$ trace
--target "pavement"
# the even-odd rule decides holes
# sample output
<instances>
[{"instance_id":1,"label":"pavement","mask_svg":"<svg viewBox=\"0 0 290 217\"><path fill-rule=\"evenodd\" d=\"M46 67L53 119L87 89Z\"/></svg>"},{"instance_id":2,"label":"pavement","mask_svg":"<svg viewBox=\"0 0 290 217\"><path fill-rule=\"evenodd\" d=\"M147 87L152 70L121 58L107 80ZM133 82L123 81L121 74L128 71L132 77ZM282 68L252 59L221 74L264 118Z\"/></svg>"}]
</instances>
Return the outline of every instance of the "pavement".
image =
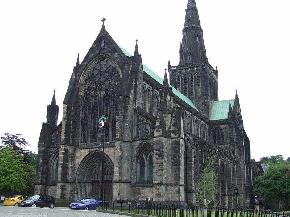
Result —
<instances>
[{"instance_id":1,"label":"pavement","mask_svg":"<svg viewBox=\"0 0 290 217\"><path fill-rule=\"evenodd\" d=\"M118 217L121 215L115 214L105 213L94 211L96 210L72 210L68 208L64 207L56 207L53 209L48 208L28 207L22 207L14 206L16 207L6 206L1 206L0 204L0 217ZM126 217L124 216L122 215L122 217Z\"/></svg>"}]
</instances>

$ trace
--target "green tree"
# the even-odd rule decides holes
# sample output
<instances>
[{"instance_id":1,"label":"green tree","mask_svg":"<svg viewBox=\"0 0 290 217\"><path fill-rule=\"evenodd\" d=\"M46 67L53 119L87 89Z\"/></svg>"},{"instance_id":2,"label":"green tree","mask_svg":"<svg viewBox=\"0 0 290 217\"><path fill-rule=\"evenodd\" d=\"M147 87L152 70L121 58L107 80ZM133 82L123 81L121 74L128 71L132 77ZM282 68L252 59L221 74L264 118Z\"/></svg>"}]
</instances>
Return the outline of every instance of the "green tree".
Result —
<instances>
[{"instance_id":1,"label":"green tree","mask_svg":"<svg viewBox=\"0 0 290 217\"><path fill-rule=\"evenodd\" d=\"M37 154L30 152L26 152L24 156L24 159L23 164L24 168L28 175L27 179L27 183L28 183L25 190L23 192L28 195L31 194L33 194L34 190L34 186L36 177L37 159Z\"/></svg>"},{"instance_id":2,"label":"green tree","mask_svg":"<svg viewBox=\"0 0 290 217\"><path fill-rule=\"evenodd\" d=\"M197 192L196 196L197 202L200 206L214 206L217 204L216 197L218 189L218 180L216 170L216 157L212 156L208 158L207 163L202 171L201 176L197 184L196 188Z\"/></svg>"},{"instance_id":3,"label":"green tree","mask_svg":"<svg viewBox=\"0 0 290 217\"><path fill-rule=\"evenodd\" d=\"M266 201L268 205L272 206L272 208L280 208L289 206L290 192L290 163L286 161L277 160L275 164L272 160L268 167L265 173L261 176L257 178L254 186L254 190L256 194L260 194ZM273 207L278 203L279 207Z\"/></svg>"},{"instance_id":4,"label":"green tree","mask_svg":"<svg viewBox=\"0 0 290 217\"><path fill-rule=\"evenodd\" d=\"M274 156L266 157L262 157L260 160L260 162L265 164L269 166L269 165L274 164L281 162L285 161L284 160L282 155L276 155Z\"/></svg>"},{"instance_id":5,"label":"green tree","mask_svg":"<svg viewBox=\"0 0 290 217\"><path fill-rule=\"evenodd\" d=\"M0 192L7 194L19 193L23 191L27 188L28 182L29 173L26 170L23 163L23 158L15 151L10 147L5 147L0 150Z\"/></svg>"},{"instance_id":6,"label":"green tree","mask_svg":"<svg viewBox=\"0 0 290 217\"><path fill-rule=\"evenodd\" d=\"M34 186L36 175L37 155L24 149L28 146L28 144L21 134L15 134L5 133L1 138L0 150L3 162L8 161L6 166L11 165L8 169L10 171L14 171L8 179L0 179L0 183L4 186L2 190L0 186L0 191L4 191L3 193L10 194L15 193L32 194L34 190ZM10 186L9 179L11 177L15 179L15 183ZM16 189L14 188L17 181L19 185L23 184L26 186L19 187ZM2 169L0 165L0 174L4 174L3 177L7 175L4 170L1 172ZM15 161L13 161L12 154L16 156ZM6 152L10 154L3 158ZM5 164L1 166L5 169ZM25 173L25 178L23 177Z\"/></svg>"}]
</instances>

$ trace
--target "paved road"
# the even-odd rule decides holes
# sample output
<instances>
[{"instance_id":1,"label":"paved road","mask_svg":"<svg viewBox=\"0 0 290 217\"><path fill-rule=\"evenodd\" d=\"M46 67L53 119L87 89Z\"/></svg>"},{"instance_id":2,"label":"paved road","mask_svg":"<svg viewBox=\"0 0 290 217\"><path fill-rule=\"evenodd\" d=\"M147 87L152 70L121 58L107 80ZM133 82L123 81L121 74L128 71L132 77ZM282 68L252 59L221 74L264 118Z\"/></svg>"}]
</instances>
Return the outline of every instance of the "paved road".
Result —
<instances>
[{"instance_id":1,"label":"paved road","mask_svg":"<svg viewBox=\"0 0 290 217\"><path fill-rule=\"evenodd\" d=\"M93 210L86 211L84 210L70 210L69 208L61 207L57 207L53 209L48 208L28 207L5 207L0 205L0 217L118 217L121 215L97 212Z\"/></svg>"}]
</instances>

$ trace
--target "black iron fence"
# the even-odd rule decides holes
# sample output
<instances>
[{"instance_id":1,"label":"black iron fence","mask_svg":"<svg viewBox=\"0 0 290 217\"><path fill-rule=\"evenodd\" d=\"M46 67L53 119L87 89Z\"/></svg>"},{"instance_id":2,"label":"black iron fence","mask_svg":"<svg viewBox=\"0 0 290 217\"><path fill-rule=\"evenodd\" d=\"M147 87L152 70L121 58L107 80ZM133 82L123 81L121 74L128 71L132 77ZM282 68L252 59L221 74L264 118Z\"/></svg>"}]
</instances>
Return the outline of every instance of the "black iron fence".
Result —
<instances>
[{"instance_id":1,"label":"black iron fence","mask_svg":"<svg viewBox=\"0 0 290 217\"><path fill-rule=\"evenodd\" d=\"M109 202L105 202L101 209L105 210L109 212L117 213L121 213L136 216L142 216L165 217L290 217L290 212L274 212L270 210L261 210L257 211L249 209L222 209L218 208L214 209L210 209L194 207L185 207L180 205L170 204L163 204L154 202L154 203L146 201L119 201Z\"/></svg>"}]
</instances>

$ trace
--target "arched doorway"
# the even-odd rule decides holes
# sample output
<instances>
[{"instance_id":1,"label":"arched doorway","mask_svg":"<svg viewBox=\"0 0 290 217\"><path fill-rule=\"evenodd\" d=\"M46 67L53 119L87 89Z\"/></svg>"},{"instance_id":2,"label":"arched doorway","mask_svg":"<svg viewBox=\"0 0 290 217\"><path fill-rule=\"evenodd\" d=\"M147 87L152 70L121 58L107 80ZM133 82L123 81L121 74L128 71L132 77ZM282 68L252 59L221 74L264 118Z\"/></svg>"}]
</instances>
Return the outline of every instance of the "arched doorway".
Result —
<instances>
[{"instance_id":1,"label":"arched doorway","mask_svg":"<svg viewBox=\"0 0 290 217\"><path fill-rule=\"evenodd\" d=\"M112 200L113 196L113 187L112 183L114 171L114 166L112 161L107 155L102 152L95 151L88 154L81 162L79 167L77 171L76 181L77 193L77 198L92 197L102 200L102 199L107 200Z\"/></svg>"}]
</instances>

